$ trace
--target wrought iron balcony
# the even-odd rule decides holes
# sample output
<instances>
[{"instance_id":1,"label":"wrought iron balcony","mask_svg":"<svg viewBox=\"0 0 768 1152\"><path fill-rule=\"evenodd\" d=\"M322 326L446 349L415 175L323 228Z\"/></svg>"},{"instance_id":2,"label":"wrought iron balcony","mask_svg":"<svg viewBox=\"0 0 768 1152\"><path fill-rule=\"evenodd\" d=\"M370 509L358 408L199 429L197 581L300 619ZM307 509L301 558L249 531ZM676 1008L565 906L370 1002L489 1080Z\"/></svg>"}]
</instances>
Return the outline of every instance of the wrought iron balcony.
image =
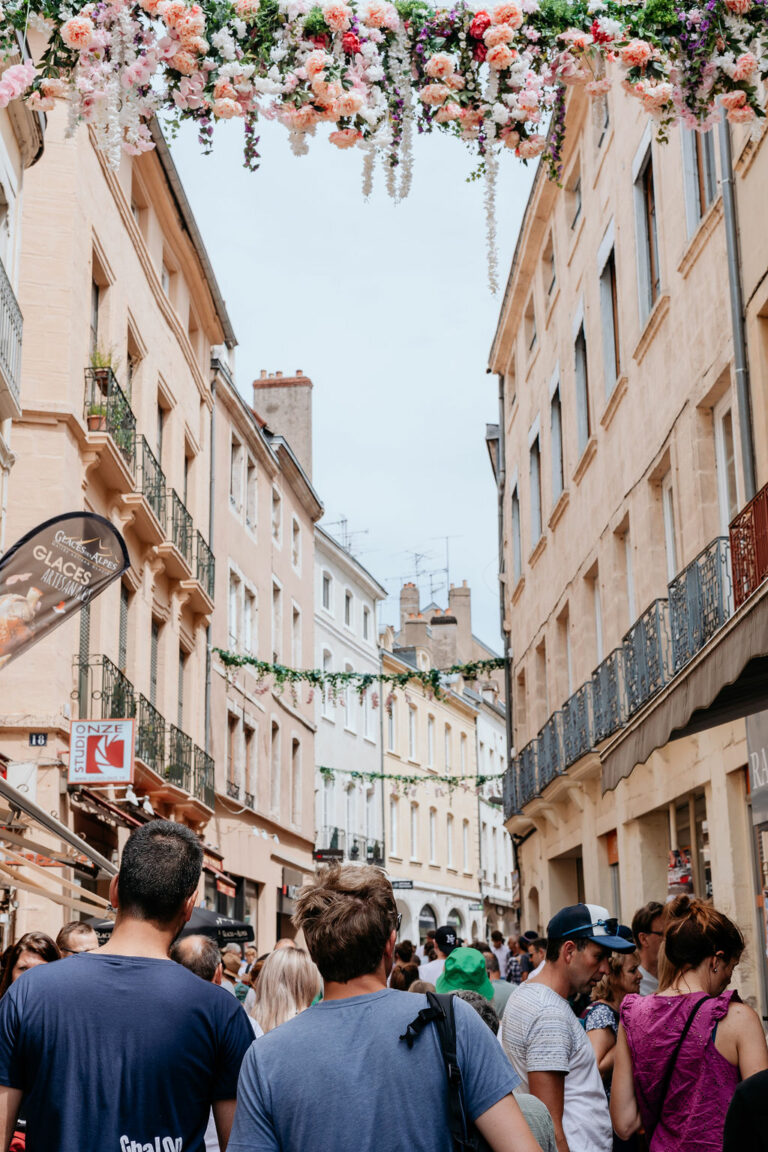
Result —
<instances>
[{"instance_id":1,"label":"wrought iron balcony","mask_svg":"<svg viewBox=\"0 0 768 1152\"><path fill-rule=\"evenodd\" d=\"M194 772L193 793L196 798L200 800L208 807L213 810L215 806L215 766L213 758L201 748L194 746Z\"/></svg>"},{"instance_id":2,"label":"wrought iron balcony","mask_svg":"<svg viewBox=\"0 0 768 1152\"><path fill-rule=\"evenodd\" d=\"M178 786L188 793L192 793L192 757L193 743L191 738L175 725L169 725L168 757L165 774L169 782Z\"/></svg>"},{"instance_id":3,"label":"wrought iron balcony","mask_svg":"<svg viewBox=\"0 0 768 1152\"><path fill-rule=\"evenodd\" d=\"M319 849L325 849L346 851L346 833L344 829L334 826L329 826L322 829L320 835L319 840L316 846Z\"/></svg>"},{"instance_id":4,"label":"wrought iron balcony","mask_svg":"<svg viewBox=\"0 0 768 1152\"><path fill-rule=\"evenodd\" d=\"M188 568L192 569L193 559L193 521L191 516L176 491L172 489L168 494L169 498L168 506L170 515L170 537L173 544L184 560Z\"/></svg>"},{"instance_id":5,"label":"wrought iron balcony","mask_svg":"<svg viewBox=\"0 0 768 1152\"><path fill-rule=\"evenodd\" d=\"M20 416L21 412L20 383L23 321L19 305L3 264L0 261L0 420Z\"/></svg>"},{"instance_id":6,"label":"wrought iron balcony","mask_svg":"<svg viewBox=\"0 0 768 1152\"><path fill-rule=\"evenodd\" d=\"M163 531L166 529L166 478L160 466L144 435L139 438L138 463L138 490L144 497Z\"/></svg>"},{"instance_id":7,"label":"wrought iron balcony","mask_svg":"<svg viewBox=\"0 0 768 1152\"><path fill-rule=\"evenodd\" d=\"M226 782L226 793L229 798L239 801L240 799L240 785L233 781L228 779Z\"/></svg>"},{"instance_id":8,"label":"wrought iron balcony","mask_svg":"<svg viewBox=\"0 0 768 1152\"><path fill-rule=\"evenodd\" d=\"M668 645L668 600L659 598L651 604L624 637L622 644L624 669L624 678L628 715L632 715L665 685L670 679Z\"/></svg>"},{"instance_id":9,"label":"wrought iron balcony","mask_svg":"<svg viewBox=\"0 0 768 1152\"><path fill-rule=\"evenodd\" d=\"M383 848L381 843L377 840L368 838L365 845L365 859L368 864L381 867L384 863Z\"/></svg>"},{"instance_id":10,"label":"wrought iron balcony","mask_svg":"<svg viewBox=\"0 0 768 1152\"><path fill-rule=\"evenodd\" d=\"M211 549L200 532L197 531L195 537L195 575L198 582L203 588L211 600L213 600L215 583L215 560Z\"/></svg>"},{"instance_id":11,"label":"wrought iron balcony","mask_svg":"<svg viewBox=\"0 0 768 1152\"><path fill-rule=\"evenodd\" d=\"M516 797L517 803L520 810L538 794L537 779L537 750L538 740L533 740L523 748L517 761L517 774Z\"/></svg>"},{"instance_id":12,"label":"wrought iron balcony","mask_svg":"<svg viewBox=\"0 0 768 1152\"><path fill-rule=\"evenodd\" d=\"M552 715L537 736L538 791L541 791L563 771L563 762L560 713L556 712Z\"/></svg>"},{"instance_id":13,"label":"wrought iron balcony","mask_svg":"<svg viewBox=\"0 0 768 1152\"><path fill-rule=\"evenodd\" d=\"M591 708L590 704L592 687L590 681L583 685L570 697L561 710L563 755L565 767L573 764L590 750L593 742L592 737Z\"/></svg>"},{"instance_id":14,"label":"wrought iron balcony","mask_svg":"<svg viewBox=\"0 0 768 1152\"><path fill-rule=\"evenodd\" d=\"M738 514L731 523L729 528L734 600L736 610L768 575L768 485L765 485Z\"/></svg>"},{"instance_id":15,"label":"wrought iron balcony","mask_svg":"<svg viewBox=\"0 0 768 1152\"><path fill-rule=\"evenodd\" d=\"M85 373L85 416L90 431L108 433L125 463L131 472L135 471L136 453L136 419L127 397L118 384L111 368L86 368Z\"/></svg>"},{"instance_id":16,"label":"wrought iron balcony","mask_svg":"<svg viewBox=\"0 0 768 1152\"><path fill-rule=\"evenodd\" d=\"M255 806L255 798L254 794L246 791L244 795L244 805L254 810Z\"/></svg>"},{"instance_id":17,"label":"wrought iron balcony","mask_svg":"<svg viewBox=\"0 0 768 1152\"><path fill-rule=\"evenodd\" d=\"M617 648L607 657L601 663L593 673L591 679L591 694L593 709L593 740L598 743L621 727L626 718L623 693L623 672L622 649Z\"/></svg>"},{"instance_id":18,"label":"wrought iron balcony","mask_svg":"<svg viewBox=\"0 0 768 1152\"><path fill-rule=\"evenodd\" d=\"M715 540L694 559L675 579L669 586L669 626L671 645L672 673L676 674L708 641L729 618L731 599L729 567L729 543L727 538L721 537Z\"/></svg>"},{"instance_id":19,"label":"wrought iron balcony","mask_svg":"<svg viewBox=\"0 0 768 1152\"><path fill-rule=\"evenodd\" d=\"M133 718L136 713L136 699L133 685L114 663L107 656L98 656L86 661L74 660L77 682L78 715L82 719L124 719Z\"/></svg>"},{"instance_id":20,"label":"wrought iron balcony","mask_svg":"<svg viewBox=\"0 0 768 1152\"><path fill-rule=\"evenodd\" d=\"M503 805L504 819L508 820L520 810L517 803L516 794L516 779L517 761L515 761L506 769L503 779Z\"/></svg>"},{"instance_id":21,"label":"wrought iron balcony","mask_svg":"<svg viewBox=\"0 0 768 1152\"><path fill-rule=\"evenodd\" d=\"M151 702L144 696L140 694L137 700L136 719L136 756L158 774L162 774L165 760L166 723L163 717Z\"/></svg>"}]
</instances>

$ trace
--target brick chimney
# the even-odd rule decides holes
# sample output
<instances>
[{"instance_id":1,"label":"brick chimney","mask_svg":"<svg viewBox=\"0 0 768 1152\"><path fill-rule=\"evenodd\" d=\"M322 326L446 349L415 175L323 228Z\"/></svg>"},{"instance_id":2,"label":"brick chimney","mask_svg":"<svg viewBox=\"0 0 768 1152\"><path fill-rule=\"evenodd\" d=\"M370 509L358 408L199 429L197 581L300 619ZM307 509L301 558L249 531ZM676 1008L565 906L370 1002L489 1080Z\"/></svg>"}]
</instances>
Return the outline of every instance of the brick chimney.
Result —
<instances>
[{"instance_id":1,"label":"brick chimney","mask_svg":"<svg viewBox=\"0 0 768 1152\"><path fill-rule=\"evenodd\" d=\"M452 584L449 591L448 609L451 615L455 617L457 622L457 662L470 661L473 657L473 652L471 614L471 590L464 579L461 586L457 587Z\"/></svg>"},{"instance_id":2,"label":"brick chimney","mask_svg":"<svg viewBox=\"0 0 768 1152\"><path fill-rule=\"evenodd\" d=\"M432 617L430 621L432 636L432 646L434 666L439 669L445 669L459 662L457 645L458 637L458 625L456 617L448 612L441 612Z\"/></svg>"},{"instance_id":3,"label":"brick chimney","mask_svg":"<svg viewBox=\"0 0 768 1152\"><path fill-rule=\"evenodd\" d=\"M420 600L419 591L417 585L411 582L403 584L400 595L400 628L403 629L408 618L413 615L414 616L418 615L420 607Z\"/></svg>"},{"instance_id":4,"label":"brick chimney","mask_svg":"<svg viewBox=\"0 0 768 1152\"><path fill-rule=\"evenodd\" d=\"M311 379L303 374L302 369L297 369L295 376L284 376L281 371L268 374L266 370L262 370L258 379L253 381L253 409L266 423L270 431L285 438L308 477L312 477L312 393L313 385Z\"/></svg>"},{"instance_id":5,"label":"brick chimney","mask_svg":"<svg viewBox=\"0 0 768 1152\"><path fill-rule=\"evenodd\" d=\"M410 616L405 622L399 638L398 646L405 648L416 648L429 649L430 644L427 619L419 612Z\"/></svg>"}]
</instances>

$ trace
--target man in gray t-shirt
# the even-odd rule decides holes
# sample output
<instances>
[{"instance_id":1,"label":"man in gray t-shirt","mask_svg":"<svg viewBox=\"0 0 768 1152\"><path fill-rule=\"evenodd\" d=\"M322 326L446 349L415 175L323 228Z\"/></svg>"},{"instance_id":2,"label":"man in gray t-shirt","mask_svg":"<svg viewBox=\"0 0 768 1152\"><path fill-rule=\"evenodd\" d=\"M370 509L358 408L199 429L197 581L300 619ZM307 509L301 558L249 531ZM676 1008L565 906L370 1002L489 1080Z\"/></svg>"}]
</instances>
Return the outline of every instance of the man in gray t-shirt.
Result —
<instances>
[{"instance_id":1,"label":"man in gray t-shirt","mask_svg":"<svg viewBox=\"0 0 768 1152\"><path fill-rule=\"evenodd\" d=\"M380 1149L408 1148L410 1152L444 1152L451 1147L446 1073L436 1029L428 1024L410 1049L400 1038L427 1003L426 997L387 989L386 982L392 966L399 919L390 882L381 870L368 866L332 865L299 894L293 924L304 933L307 946L324 979L324 1000L254 1043L246 1056L240 1078L236 1113L228 1152L279 1152L283 1149L302 1149L311 1152L376 1152ZM487 1028L467 1004L455 1002L458 1063L461 1068L467 1112L494 1152L541 1152L512 1093L520 1080Z\"/></svg>"}]
</instances>

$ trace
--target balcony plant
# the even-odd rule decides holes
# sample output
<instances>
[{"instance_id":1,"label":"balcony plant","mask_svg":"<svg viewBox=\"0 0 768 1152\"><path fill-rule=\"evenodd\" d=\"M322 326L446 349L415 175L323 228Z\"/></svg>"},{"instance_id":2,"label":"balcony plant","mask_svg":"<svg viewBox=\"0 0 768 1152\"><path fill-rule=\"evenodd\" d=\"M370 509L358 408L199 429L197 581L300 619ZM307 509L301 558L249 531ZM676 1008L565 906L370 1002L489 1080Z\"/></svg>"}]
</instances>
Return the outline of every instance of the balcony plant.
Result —
<instances>
[{"instance_id":1,"label":"balcony plant","mask_svg":"<svg viewBox=\"0 0 768 1152\"><path fill-rule=\"evenodd\" d=\"M88 404L87 417L87 422L89 431L104 431L106 428L106 418L107 410L106 403L102 402L92 402Z\"/></svg>"},{"instance_id":2,"label":"balcony plant","mask_svg":"<svg viewBox=\"0 0 768 1152\"><path fill-rule=\"evenodd\" d=\"M109 390L110 380L117 372L119 361L112 346L106 349L96 346L92 351L89 358L95 381L105 396Z\"/></svg>"}]
</instances>

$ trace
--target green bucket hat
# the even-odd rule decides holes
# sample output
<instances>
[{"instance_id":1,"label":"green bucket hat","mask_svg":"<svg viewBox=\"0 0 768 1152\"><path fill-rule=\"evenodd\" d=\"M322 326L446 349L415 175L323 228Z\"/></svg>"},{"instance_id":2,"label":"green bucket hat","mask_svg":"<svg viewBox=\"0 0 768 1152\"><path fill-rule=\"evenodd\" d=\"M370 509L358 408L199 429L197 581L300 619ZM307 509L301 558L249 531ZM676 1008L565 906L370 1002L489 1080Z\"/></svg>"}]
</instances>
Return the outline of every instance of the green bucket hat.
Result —
<instances>
[{"instance_id":1,"label":"green bucket hat","mask_svg":"<svg viewBox=\"0 0 768 1152\"><path fill-rule=\"evenodd\" d=\"M463 990L477 992L489 1001L493 1001L493 986L488 976L483 953L474 948L458 947L452 951L446 960L444 970L436 982L436 992L441 993L448 993Z\"/></svg>"}]
</instances>

